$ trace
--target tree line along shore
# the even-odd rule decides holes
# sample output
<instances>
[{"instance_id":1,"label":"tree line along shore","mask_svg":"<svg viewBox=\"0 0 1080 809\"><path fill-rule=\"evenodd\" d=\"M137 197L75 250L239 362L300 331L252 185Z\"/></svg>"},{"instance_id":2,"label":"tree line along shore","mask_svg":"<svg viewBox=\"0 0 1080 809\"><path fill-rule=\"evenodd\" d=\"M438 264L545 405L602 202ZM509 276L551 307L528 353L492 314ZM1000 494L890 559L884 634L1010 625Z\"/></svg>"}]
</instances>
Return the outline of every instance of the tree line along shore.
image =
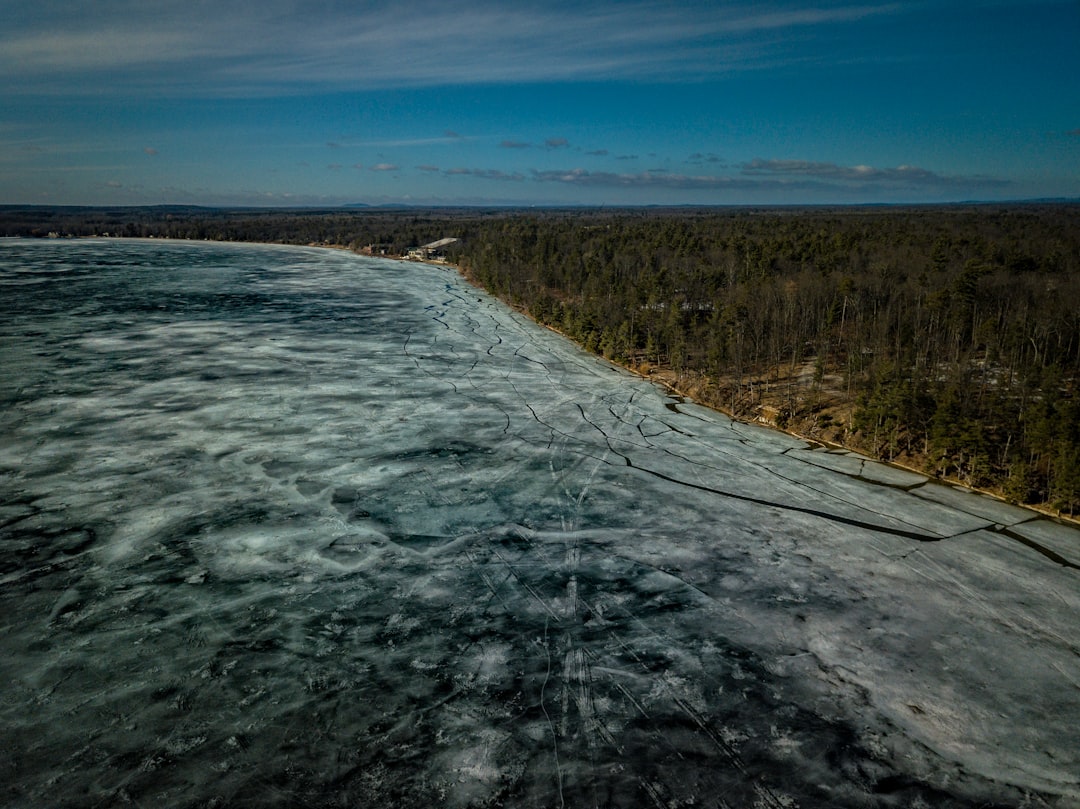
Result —
<instances>
[{"instance_id":1,"label":"tree line along shore","mask_svg":"<svg viewBox=\"0 0 1080 809\"><path fill-rule=\"evenodd\" d=\"M1018 203L913 207L592 209L536 210L481 209L225 210L173 206L145 208L0 207L0 234L11 236L73 236L158 237L341 246L373 255L397 256L447 236L457 238L444 255L471 281L598 354L740 418L761 421L821 442L837 444L1068 517L1080 511L1080 203Z\"/></svg>"}]
</instances>

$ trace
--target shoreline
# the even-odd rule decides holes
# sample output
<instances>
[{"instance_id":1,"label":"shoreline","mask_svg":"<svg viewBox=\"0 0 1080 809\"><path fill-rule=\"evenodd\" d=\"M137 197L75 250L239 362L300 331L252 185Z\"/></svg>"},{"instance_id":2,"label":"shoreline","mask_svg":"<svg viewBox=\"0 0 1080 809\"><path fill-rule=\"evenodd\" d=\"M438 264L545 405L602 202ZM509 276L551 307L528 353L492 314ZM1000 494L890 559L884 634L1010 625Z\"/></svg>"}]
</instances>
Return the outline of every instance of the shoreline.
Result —
<instances>
[{"instance_id":1,"label":"shoreline","mask_svg":"<svg viewBox=\"0 0 1080 809\"><path fill-rule=\"evenodd\" d=\"M795 439L831 450L836 449L897 469L926 477L928 482L960 489L1020 509L1050 518L1071 527L1080 527L1080 517L1070 517L1032 504L1011 502L993 491L964 484L954 478L942 477L906 464L879 457L859 448L802 434L759 419L749 419L733 414L725 407L700 401L693 394L679 389L675 382L640 372L637 368L610 360L601 354L592 354L596 358L626 371L641 379L659 387L687 402L712 410L732 420L791 436ZM513 306L490 292L471 278L460 266L450 262L400 256L372 256L355 251L346 245L310 244L293 246L325 247L331 250L345 250L363 258L378 258L453 269L461 280L509 307L532 323L546 329L585 351L581 345L559 329L537 321L522 307Z\"/></svg>"},{"instance_id":2,"label":"shoreline","mask_svg":"<svg viewBox=\"0 0 1080 809\"><path fill-rule=\"evenodd\" d=\"M632 366L611 360L599 354L592 355L665 390L671 395L721 414L739 423L765 428L829 450L840 450L900 470L925 477L927 481L951 487L986 497L1002 504L1022 509L1069 526L1080 528L1080 517L1070 517L1034 504L1024 504L1012 502L993 491L967 485L958 480L935 475L917 467L885 459L861 449L826 439L804 435L796 431L785 429L767 421L742 417L723 407L699 400L695 395L679 388L676 382L644 373ZM583 347L559 329L536 321L523 308L511 305L489 292L471 278L457 265L444 262L431 262L412 258L416 262L454 268L460 277L472 286L483 291L528 319L536 325L546 329L575 344L584 351Z\"/></svg>"},{"instance_id":3,"label":"shoreline","mask_svg":"<svg viewBox=\"0 0 1080 809\"><path fill-rule=\"evenodd\" d=\"M1080 527L1080 517L1070 517L1036 504L1024 504L1012 502L993 491L969 486L956 479L938 476L917 467L885 459L861 449L826 439L808 436L759 419L750 419L737 415L722 406L702 401L693 394L679 389L677 382L642 372L628 364L619 363L588 351L593 356L662 388L670 394L723 415L738 423L762 427L826 449L844 451L896 469L923 476L930 482L934 482L983 496L1006 505L1013 506L1072 527ZM537 321L522 307L512 305L487 290L457 264L447 261L413 258L401 255L371 255L341 244L272 242L204 239L188 239L169 237L135 237L95 235L91 236L60 236L55 240L86 240L171 242L197 244L204 243L323 249L348 252L358 257L397 262L419 264L450 269L463 281L499 301L538 326L554 333L585 351L583 347L559 329ZM34 237L11 237L34 241Z\"/></svg>"}]
</instances>

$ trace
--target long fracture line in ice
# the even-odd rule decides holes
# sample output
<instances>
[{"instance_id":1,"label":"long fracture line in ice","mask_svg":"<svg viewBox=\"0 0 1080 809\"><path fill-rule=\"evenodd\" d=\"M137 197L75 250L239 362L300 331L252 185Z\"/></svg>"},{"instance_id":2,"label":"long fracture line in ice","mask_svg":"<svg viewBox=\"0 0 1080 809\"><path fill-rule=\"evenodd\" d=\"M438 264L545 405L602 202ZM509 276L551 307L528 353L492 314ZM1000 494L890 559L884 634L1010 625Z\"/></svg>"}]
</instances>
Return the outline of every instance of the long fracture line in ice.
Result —
<instances>
[{"instance_id":1,"label":"long fracture line in ice","mask_svg":"<svg viewBox=\"0 0 1080 809\"><path fill-rule=\"evenodd\" d=\"M548 641L548 620L545 618L543 645L547 659L547 668L540 694L541 707L548 722L552 737L553 751L557 783L559 794L560 807L564 809L565 804L562 779L561 766L558 749L558 739L554 724L546 708L545 691L550 678L551 670L551 656Z\"/></svg>"}]
</instances>

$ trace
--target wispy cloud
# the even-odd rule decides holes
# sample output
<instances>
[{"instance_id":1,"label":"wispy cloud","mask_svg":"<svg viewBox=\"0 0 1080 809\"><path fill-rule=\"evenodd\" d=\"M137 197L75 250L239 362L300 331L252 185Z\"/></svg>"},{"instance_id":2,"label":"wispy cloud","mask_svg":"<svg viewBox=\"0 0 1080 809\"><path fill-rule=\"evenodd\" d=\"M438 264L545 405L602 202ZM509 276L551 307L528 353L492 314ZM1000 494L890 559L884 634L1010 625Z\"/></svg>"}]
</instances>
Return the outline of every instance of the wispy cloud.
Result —
<instances>
[{"instance_id":1,"label":"wispy cloud","mask_svg":"<svg viewBox=\"0 0 1080 809\"><path fill-rule=\"evenodd\" d=\"M513 140L504 140L499 144L501 148L514 149L525 149L530 148L531 143Z\"/></svg>"},{"instance_id":2,"label":"wispy cloud","mask_svg":"<svg viewBox=\"0 0 1080 809\"><path fill-rule=\"evenodd\" d=\"M801 160L786 160L757 158L742 165L742 173L750 175L773 175L806 176L845 180L923 180L934 177L933 173L926 170L910 166L883 169L862 165L848 167L832 163Z\"/></svg>"},{"instance_id":3,"label":"wispy cloud","mask_svg":"<svg viewBox=\"0 0 1080 809\"><path fill-rule=\"evenodd\" d=\"M503 181L521 181L525 179L525 175L519 172L507 172L497 169L457 168L452 168L442 172L447 176L467 176L483 179Z\"/></svg>"},{"instance_id":4,"label":"wispy cloud","mask_svg":"<svg viewBox=\"0 0 1080 809\"><path fill-rule=\"evenodd\" d=\"M591 171L580 168L566 170L538 170L531 173L534 180L545 183L556 183L581 187L636 188L695 190L733 190L758 189L767 183L740 177L702 175L696 176L663 172L620 173L601 171ZM778 186L784 185L776 180L767 185Z\"/></svg>"},{"instance_id":5,"label":"wispy cloud","mask_svg":"<svg viewBox=\"0 0 1080 809\"><path fill-rule=\"evenodd\" d=\"M844 166L833 163L796 160L758 159L742 164L741 172L747 176L788 177L810 178L845 183L868 183L878 185L900 185L910 187L998 187L1009 185L1008 181L989 177L951 176L942 175L927 169L909 165L901 165L897 167L881 168L864 165Z\"/></svg>"},{"instance_id":6,"label":"wispy cloud","mask_svg":"<svg viewBox=\"0 0 1080 809\"><path fill-rule=\"evenodd\" d=\"M550 137L545 140L545 148L550 150L567 148L569 145L569 141L563 137Z\"/></svg>"},{"instance_id":7,"label":"wispy cloud","mask_svg":"<svg viewBox=\"0 0 1080 809\"><path fill-rule=\"evenodd\" d=\"M881 169L862 166L850 167L806 161L754 160L736 174L682 174L663 169L655 169L634 173L592 171L581 168L562 170L534 170L530 176L537 182L580 187L600 187L630 189L664 189L688 191L769 191L783 194L795 191L813 191L834 196L871 196L885 190L917 193L950 190L975 190L1007 187L1010 181L988 177L959 177L943 176L927 170L908 166L891 169Z\"/></svg>"},{"instance_id":8,"label":"wispy cloud","mask_svg":"<svg viewBox=\"0 0 1080 809\"><path fill-rule=\"evenodd\" d=\"M390 172L399 170L399 165L388 163L379 163L369 167L369 170L375 172Z\"/></svg>"},{"instance_id":9,"label":"wispy cloud","mask_svg":"<svg viewBox=\"0 0 1080 809\"><path fill-rule=\"evenodd\" d=\"M375 88L479 83L623 78L660 80L720 74L786 59L785 38L811 28L840 25L903 12L906 4L873 1L806 8L792 0L782 0L765 8L748 0L714 5L685 0L666 4L644 1L625 3L555 0L526 5L474 0L450 4L419 0L404 3L379 0L362 4L312 4L299 0L264 0L260 3L199 0L99 0L91 5L68 0L40 0L33 14L13 14L0 33L0 74L8 90L100 93L103 82L125 90L197 92L202 94L271 93L313 88ZM402 37L402 19L423 21Z\"/></svg>"}]
</instances>

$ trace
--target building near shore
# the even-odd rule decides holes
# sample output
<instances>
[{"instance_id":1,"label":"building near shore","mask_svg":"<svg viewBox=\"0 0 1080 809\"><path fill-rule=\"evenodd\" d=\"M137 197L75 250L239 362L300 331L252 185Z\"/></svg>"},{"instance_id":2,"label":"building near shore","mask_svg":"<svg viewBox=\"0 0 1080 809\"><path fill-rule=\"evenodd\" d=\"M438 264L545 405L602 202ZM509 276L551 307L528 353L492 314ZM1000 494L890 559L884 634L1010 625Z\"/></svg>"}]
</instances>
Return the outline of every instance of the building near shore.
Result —
<instances>
[{"instance_id":1,"label":"building near shore","mask_svg":"<svg viewBox=\"0 0 1080 809\"><path fill-rule=\"evenodd\" d=\"M407 253L406 257L410 259L423 260L438 260L445 259L445 247L458 241L457 237L447 237L416 248L411 248Z\"/></svg>"}]
</instances>

